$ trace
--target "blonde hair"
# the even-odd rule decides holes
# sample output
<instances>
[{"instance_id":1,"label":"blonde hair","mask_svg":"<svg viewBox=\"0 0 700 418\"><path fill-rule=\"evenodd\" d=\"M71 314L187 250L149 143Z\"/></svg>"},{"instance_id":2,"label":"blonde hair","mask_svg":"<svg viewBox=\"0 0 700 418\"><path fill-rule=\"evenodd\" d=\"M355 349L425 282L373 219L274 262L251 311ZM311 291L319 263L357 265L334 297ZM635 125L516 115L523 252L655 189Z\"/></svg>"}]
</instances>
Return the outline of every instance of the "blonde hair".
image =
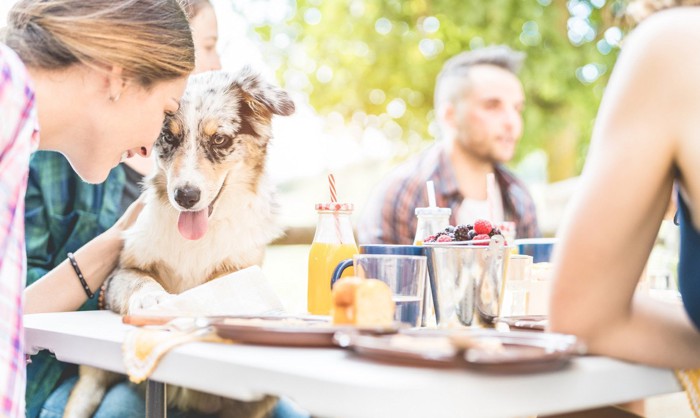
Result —
<instances>
[{"instance_id":1,"label":"blonde hair","mask_svg":"<svg viewBox=\"0 0 700 418\"><path fill-rule=\"evenodd\" d=\"M144 87L151 87L154 83L188 75L194 68L194 47L187 17L178 0L19 0L8 13L8 24L3 33L4 42L15 51L27 66L47 70L61 70L80 63L93 67L118 66L123 68L124 76L137 82Z\"/></svg>"},{"instance_id":2,"label":"blonde hair","mask_svg":"<svg viewBox=\"0 0 700 418\"><path fill-rule=\"evenodd\" d=\"M658 11L674 7L685 6L696 6L700 5L700 0L633 0L628 4L625 14L633 23L638 23L645 18Z\"/></svg>"}]
</instances>

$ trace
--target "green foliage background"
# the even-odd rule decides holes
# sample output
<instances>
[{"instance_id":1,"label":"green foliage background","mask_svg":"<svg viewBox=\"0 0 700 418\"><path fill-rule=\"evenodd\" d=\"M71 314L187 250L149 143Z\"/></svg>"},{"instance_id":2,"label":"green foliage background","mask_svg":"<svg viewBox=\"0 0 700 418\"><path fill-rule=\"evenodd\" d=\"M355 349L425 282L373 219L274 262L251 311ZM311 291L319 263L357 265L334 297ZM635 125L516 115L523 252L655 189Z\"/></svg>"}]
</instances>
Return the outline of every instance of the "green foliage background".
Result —
<instances>
[{"instance_id":1,"label":"green foliage background","mask_svg":"<svg viewBox=\"0 0 700 418\"><path fill-rule=\"evenodd\" d=\"M432 100L435 77L446 59L462 51L489 44L506 44L528 54L521 76L526 92L525 131L516 156L516 162L534 149L544 149L549 158L549 181L555 181L579 174L585 157L595 115L607 80L619 50L604 41L605 29L618 25L623 1L583 0L297 0L294 15L282 25L261 26L256 29L265 41L283 33L292 40L287 51L280 51L279 79L286 80L290 73L306 75L303 86L311 104L320 114L339 113L348 124L390 124L401 128L386 131L415 147L431 140ZM592 29L587 39L572 39L569 32L577 15ZM399 118L387 116L387 104L397 97L405 102L405 111ZM582 67L592 63L601 75L592 81L581 76ZM425 55L420 48L422 40L435 53ZM435 30L435 18L440 26Z\"/></svg>"}]
</instances>

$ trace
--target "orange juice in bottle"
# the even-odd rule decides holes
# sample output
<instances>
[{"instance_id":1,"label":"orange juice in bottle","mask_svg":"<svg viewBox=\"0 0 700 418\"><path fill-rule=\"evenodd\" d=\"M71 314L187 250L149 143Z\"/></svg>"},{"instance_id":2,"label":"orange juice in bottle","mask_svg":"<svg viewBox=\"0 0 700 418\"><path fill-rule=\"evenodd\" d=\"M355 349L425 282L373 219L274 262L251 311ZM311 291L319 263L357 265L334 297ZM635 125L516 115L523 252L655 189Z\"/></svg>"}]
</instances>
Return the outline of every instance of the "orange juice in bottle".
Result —
<instances>
[{"instance_id":1,"label":"orange juice in bottle","mask_svg":"<svg viewBox=\"0 0 700 418\"><path fill-rule=\"evenodd\" d=\"M328 203L326 204L317 204L316 209L319 215L316 231L309 255L307 304L309 313L320 315L329 315L331 306L331 276L336 266L342 261L350 258L359 252L354 237L350 218L353 208L353 204L341 203ZM353 271L351 267L343 273L343 277L353 275Z\"/></svg>"}]
</instances>

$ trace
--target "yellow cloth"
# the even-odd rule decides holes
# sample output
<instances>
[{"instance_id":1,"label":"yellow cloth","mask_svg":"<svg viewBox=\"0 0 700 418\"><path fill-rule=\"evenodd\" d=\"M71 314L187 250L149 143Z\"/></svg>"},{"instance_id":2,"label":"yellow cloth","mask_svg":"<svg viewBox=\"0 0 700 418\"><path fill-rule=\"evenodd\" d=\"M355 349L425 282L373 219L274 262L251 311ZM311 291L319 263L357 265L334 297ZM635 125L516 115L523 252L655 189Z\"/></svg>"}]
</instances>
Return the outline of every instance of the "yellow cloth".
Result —
<instances>
[{"instance_id":1,"label":"yellow cloth","mask_svg":"<svg viewBox=\"0 0 700 418\"><path fill-rule=\"evenodd\" d=\"M211 326L186 332L171 330L140 328L133 329L127 333L122 348L125 367L130 380L135 383L139 383L145 380L152 374L161 358L174 347L190 342L225 342L230 343L231 341L218 337Z\"/></svg>"},{"instance_id":2,"label":"yellow cloth","mask_svg":"<svg viewBox=\"0 0 700 418\"><path fill-rule=\"evenodd\" d=\"M685 390L692 410L697 418L700 418L700 369L691 369L687 370L675 370L676 376Z\"/></svg>"}]
</instances>

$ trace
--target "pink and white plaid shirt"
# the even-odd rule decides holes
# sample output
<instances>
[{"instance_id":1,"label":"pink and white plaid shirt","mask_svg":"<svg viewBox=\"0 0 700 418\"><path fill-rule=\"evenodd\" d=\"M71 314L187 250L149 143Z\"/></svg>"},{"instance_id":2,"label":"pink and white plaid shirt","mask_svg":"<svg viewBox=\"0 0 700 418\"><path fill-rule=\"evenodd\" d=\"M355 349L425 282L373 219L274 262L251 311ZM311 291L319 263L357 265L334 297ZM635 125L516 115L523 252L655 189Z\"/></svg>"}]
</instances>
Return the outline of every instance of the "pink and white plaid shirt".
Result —
<instances>
[{"instance_id":1,"label":"pink and white plaid shirt","mask_svg":"<svg viewBox=\"0 0 700 418\"><path fill-rule=\"evenodd\" d=\"M0 43L0 417L21 418L25 413L25 381L24 332L22 323L23 293L26 271L26 261L24 237L24 198L26 189L30 154L38 145L37 123L33 89L25 67L13 51Z\"/></svg>"}]
</instances>

